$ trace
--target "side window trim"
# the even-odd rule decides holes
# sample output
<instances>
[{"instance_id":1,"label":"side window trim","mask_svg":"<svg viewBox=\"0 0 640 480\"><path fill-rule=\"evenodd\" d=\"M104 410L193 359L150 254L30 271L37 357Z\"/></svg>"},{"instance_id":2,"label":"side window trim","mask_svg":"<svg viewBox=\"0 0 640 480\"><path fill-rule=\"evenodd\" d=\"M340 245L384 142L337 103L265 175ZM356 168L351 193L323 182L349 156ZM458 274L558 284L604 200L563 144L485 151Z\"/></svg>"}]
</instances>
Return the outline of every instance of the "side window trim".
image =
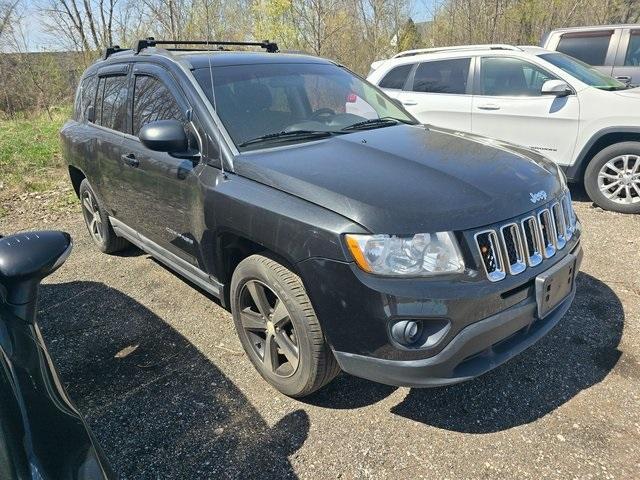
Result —
<instances>
[{"instance_id":1,"label":"side window trim","mask_svg":"<svg viewBox=\"0 0 640 480\"><path fill-rule=\"evenodd\" d=\"M476 72L474 86L474 95L488 97L497 98L501 97L508 98L508 97L515 98L539 98L539 96L527 96L493 95L483 94L482 75L482 59L499 58L507 58L514 59L535 67L554 79L565 81L556 74L548 70L548 69L529 60L509 55L486 55L477 57ZM571 85L569 85L572 91L571 95L575 95L575 91Z\"/></svg>"},{"instance_id":2,"label":"side window trim","mask_svg":"<svg viewBox=\"0 0 640 480\"><path fill-rule=\"evenodd\" d=\"M414 83L415 75L416 72L420 63L421 62L416 62L412 64L412 67L403 87L402 91L405 91L412 92L412 88Z\"/></svg>"}]
</instances>

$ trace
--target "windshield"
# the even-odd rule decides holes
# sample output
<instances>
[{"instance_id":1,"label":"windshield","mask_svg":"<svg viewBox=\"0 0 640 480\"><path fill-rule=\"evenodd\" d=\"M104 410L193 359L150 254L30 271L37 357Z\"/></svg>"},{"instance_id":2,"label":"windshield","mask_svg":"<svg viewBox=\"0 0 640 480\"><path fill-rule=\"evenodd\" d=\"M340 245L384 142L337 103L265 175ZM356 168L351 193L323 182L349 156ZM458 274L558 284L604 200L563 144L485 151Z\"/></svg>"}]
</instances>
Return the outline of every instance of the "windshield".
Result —
<instances>
[{"instance_id":1,"label":"windshield","mask_svg":"<svg viewBox=\"0 0 640 480\"><path fill-rule=\"evenodd\" d=\"M587 64L574 58L558 52L539 55L541 58L566 72L582 82L593 87L605 90L622 90L627 88L626 85L604 74Z\"/></svg>"},{"instance_id":2,"label":"windshield","mask_svg":"<svg viewBox=\"0 0 640 480\"><path fill-rule=\"evenodd\" d=\"M217 113L235 144L241 149L252 148L263 148L266 143L307 141L328 136L351 133L359 129L381 128L403 123L417 123L413 118L395 104L385 94L345 69L332 64L256 64L213 67L213 95L208 67L194 70L194 76L215 108Z\"/></svg>"}]
</instances>

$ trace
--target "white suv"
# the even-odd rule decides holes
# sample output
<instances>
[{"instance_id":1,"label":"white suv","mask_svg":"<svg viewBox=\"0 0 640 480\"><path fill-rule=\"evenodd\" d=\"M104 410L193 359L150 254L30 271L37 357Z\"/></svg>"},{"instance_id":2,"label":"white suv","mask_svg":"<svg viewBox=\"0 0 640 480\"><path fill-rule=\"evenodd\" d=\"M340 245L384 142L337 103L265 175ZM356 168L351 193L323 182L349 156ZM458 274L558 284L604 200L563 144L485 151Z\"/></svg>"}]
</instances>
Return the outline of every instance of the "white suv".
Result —
<instances>
[{"instance_id":1,"label":"white suv","mask_svg":"<svg viewBox=\"0 0 640 480\"><path fill-rule=\"evenodd\" d=\"M402 103L406 109L424 123L499 139L526 146L542 153L562 166L570 181L583 181L590 198L602 208L627 213L640 213L640 88L631 88L564 54L530 46L518 47L506 45L475 45L403 52L388 60L374 62L368 80Z\"/></svg>"}]
</instances>

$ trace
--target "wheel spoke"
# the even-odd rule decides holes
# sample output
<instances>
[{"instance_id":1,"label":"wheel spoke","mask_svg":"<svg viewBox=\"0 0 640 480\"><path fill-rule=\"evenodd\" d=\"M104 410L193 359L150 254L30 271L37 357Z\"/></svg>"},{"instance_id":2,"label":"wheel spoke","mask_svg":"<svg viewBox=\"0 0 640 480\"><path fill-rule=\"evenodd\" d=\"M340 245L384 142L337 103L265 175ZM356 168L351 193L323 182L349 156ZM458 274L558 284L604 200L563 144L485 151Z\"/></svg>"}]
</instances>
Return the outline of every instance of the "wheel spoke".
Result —
<instances>
[{"instance_id":1,"label":"wheel spoke","mask_svg":"<svg viewBox=\"0 0 640 480\"><path fill-rule=\"evenodd\" d=\"M637 183L633 183L633 187L635 191L638 196L639 198L640 196L640 185Z\"/></svg>"},{"instance_id":2,"label":"wheel spoke","mask_svg":"<svg viewBox=\"0 0 640 480\"><path fill-rule=\"evenodd\" d=\"M274 308L271 320L276 327L280 326L289 318L289 314L283 301L278 299Z\"/></svg>"},{"instance_id":3,"label":"wheel spoke","mask_svg":"<svg viewBox=\"0 0 640 480\"><path fill-rule=\"evenodd\" d=\"M606 194L610 199L616 197L617 197L624 187L623 185L619 185L617 189L613 192L605 192L605 196Z\"/></svg>"},{"instance_id":4,"label":"wheel spoke","mask_svg":"<svg viewBox=\"0 0 640 480\"><path fill-rule=\"evenodd\" d=\"M605 185L604 184L600 186L600 189L605 195L610 193L610 190L612 187L620 185L620 180L617 180L615 181Z\"/></svg>"},{"instance_id":5,"label":"wheel spoke","mask_svg":"<svg viewBox=\"0 0 640 480\"><path fill-rule=\"evenodd\" d=\"M640 167L640 157L636 157L635 160L634 166L632 170L633 175L634 174L638 172Z\"/></svg>"},{"instance_id":6,"label":"wheel spoke","mask_svg":"<svg viewBox=\"0 0 640 480\"><path fill-rule=\"evenodd\" d=\"M90 223L89 227L91 232L95 234L96 232L97 234L97 227L96 223L95 218L93 218Z\"/></svg>"},{"instance_id":7,"label":"wheel spoke","mask_svg":"<svg viewBox=\"0 0 640 480\"><path fill-rule=\"evenodd\" d=\"M298 349L291 340L282 330L276 332L275 339L278 345L289 362L294 370L297 368L299 360L299 354Z\"/></svg>"},{"instance_id":8,"label":"wheel spoke","mask_svg":"<svg viewBox=\"0 0 640 480\"><path fill-rule=\"evenodd\" d=\"M616 159L613 160L608 162L603 169L608 168L614 171L619 174L623 173L623 171L616 166L614 162Z\"/></svg>"},{"instance_id":9,"label":"wheel spoke","mask_svg":"<svg viewBox=\"0 0 640 480\"><path fill-rule=\"evenodd\" d=\"M93 207L88 197L85 197L83 201L83 204L87 211L93 214Z\"/></svg>"},{"instance_id":10,"label":"wheel spoke","mask_svg":"<svg viewBox=\"0 0 640 480\"><path fill-rule=\"evenodd\" d=\"M266 324L264 318L260 314L253 312L247 307L240 314L243 327L248 330L266 331Z\"/></svg>"},{"instance_id":11,"label":"wheel spoke","mask_svg":"<svg viewBox=\"0 0 640 480\"><path fill-rule=\"evenodd\" d=\"M624 155L622 156L623 164L623 172L627 172L628 170L629 155Z\"/></svg>"},{"instance_id":12,"label":"wheel spoke","mask_svg":"<svg viewBox=\"0 0 640 480\"><path fill-rule=\"evenodd\" d=\"M270 333L268 333L265 340L264 349L263 361L265 365L270 371L275 373L278 367L277 357L278 357L277 349L277 345L275 341L274 336Z\"/></svg>"},{"instance_id":13,"label":"wheel spoke","mask_svg":"<svg viewBox=\"0 0 640 480\"><path fill-rule=\"evenodd\" d=\"M610 174L603 171L602 170L599 174L600 179L601 178L605 178L609 179L616 180L619 178L617 175Z\"/></svg>"},{"instance_id":14,"label":"wheel spoke","mask_svg":"<svg viewBox=\"0 0 640 480\"><path fill-rule=\"evenodd\" d=\"M246 285L253 300L261 315L266 319L268 318L271 311L271 308L267 299L264 289L262 285L254 281L250 281Z\"/></svg>"},{"instance_id":15,"label":"wheel spoke","mask_svg":"<svg viewBox=\"0 0 640 480\"><path fill-rule=\"evenodd\" d=\"M632 201L631 192L631 188L629 185L625 185L625 202L627 203L631 203Z\"/></svg>"}]
</instances>

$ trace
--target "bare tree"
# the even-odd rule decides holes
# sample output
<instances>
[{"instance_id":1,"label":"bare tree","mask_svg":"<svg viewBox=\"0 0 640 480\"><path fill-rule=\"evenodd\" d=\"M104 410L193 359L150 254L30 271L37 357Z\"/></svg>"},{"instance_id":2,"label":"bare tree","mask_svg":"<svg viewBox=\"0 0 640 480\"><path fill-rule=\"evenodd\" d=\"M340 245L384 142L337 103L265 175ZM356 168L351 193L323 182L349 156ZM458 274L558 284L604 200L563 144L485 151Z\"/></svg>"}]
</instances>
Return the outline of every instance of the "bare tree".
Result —
<instances>
[{"instance_id":1,"label":"bare tree","mask_svg":"<svg viewBox=\"0 0 640 480\"><path fill-rule=\"evenodd\" d=\"M13 22L16 15L17 7L20 0L0 0L0 47L2 47L2 43L5 38L10 35L13 30L12 22Z\"/></svg>"},{"instance_id":2,"label":"bare tree","mask_svg":"<svg viewBox=\"0 0 640 480\"><path fill-rule=\"evenodd\" d=\"M73 49L87 52L96 51L113 44L114 38L114 20L117 14L118 0L49 0L40 8L43 14L45 29L60 41Z\"/></svg>"}]
</instances>

